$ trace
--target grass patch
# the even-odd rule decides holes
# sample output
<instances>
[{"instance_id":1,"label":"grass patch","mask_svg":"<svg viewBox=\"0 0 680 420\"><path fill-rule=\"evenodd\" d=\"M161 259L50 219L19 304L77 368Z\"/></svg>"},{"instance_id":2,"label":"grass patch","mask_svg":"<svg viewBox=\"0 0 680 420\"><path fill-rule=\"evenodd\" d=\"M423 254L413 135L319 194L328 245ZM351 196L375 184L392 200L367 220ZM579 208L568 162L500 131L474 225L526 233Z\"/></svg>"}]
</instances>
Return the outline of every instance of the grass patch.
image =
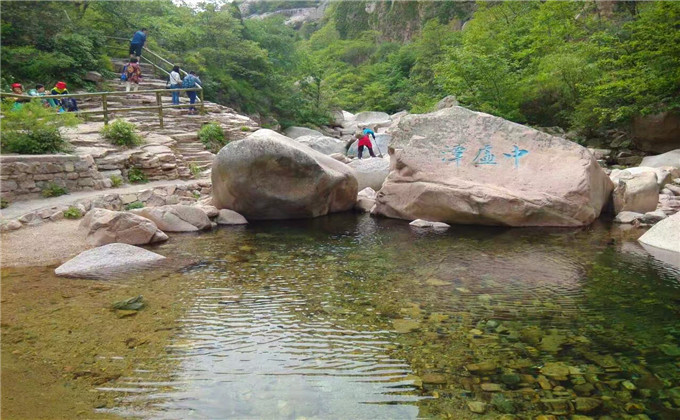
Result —
<instances>
[{"instance_id":1,"label":"grass patch","mask_svg":"<svg viewBox=\"0 0 680 420\"><path fill-rule=\"evenodd\" d=\"M49 182L41 191L42 196L47 198L52 197L57 197L63 195L68 194L68 190L64 187L60 186L53 182Z\"/></svg>"},{"instance_id":2,"label":"grass patch","mask_svg":"<svg viewBox=\"0 0 680 420\"><path fill-rule=\"evenodd\" d=\"M139 145L143 143L142 139L136 132L136 127L134 124L121 120L115 120L110 124L103 127L100 132L104 138L110 141L114 145L130 147Z\"/></svg>"}]
</instances>

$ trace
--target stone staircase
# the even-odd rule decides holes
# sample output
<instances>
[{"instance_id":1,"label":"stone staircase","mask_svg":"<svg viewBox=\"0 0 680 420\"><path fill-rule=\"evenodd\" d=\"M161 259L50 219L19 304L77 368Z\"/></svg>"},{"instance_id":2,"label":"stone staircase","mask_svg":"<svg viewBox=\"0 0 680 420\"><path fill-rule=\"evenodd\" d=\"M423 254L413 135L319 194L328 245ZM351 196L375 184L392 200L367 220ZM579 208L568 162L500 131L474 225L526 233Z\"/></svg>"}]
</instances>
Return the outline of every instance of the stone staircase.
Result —
<instances>
[{"instance_id":1,"label":"stone staircase","mask_svg":"<svg viewBox=\"0 0 680 420\"><path fill-rule=\"evenodd\" d=\"M98 133L103 126L104 115L86 115L87 122L75 128L64 130L64 135L74 147L75 155L92 155L100 172L106 177L114 175L126 178L132 167L141 170L148 179L153 181L192 178L209 176L209 170L215 155L206 149L198 137L198 132L205 123L214 122L220 124L229 140L239 140L258 128L257 122L245 116L240 115L230 108L210 102L204 102L205 115L191 115L186 108L171 108L163 110L165 128L161 129L157 109L120 112L110 112L108 120L121 119L135 124L145 142L139 147L125 148L112 145ZM156 105L156 93L144 93L153 89L165 89L167 81L154 77L151 64L141 63L143 78L136 93L126 96L108 96L107 101L107 110ZM79 109L83 111L95 110L103 111L101 97L94 96L79 101ZM116 78L105 82L103 89L111 91L125 91L125 83ZM162 95L163 105L171 105L171 93L167 92ZM120 75L124 60L113 60L114 67ZM182 93L180 100L183 104L189 102L187 95ZM195 107L200 110L200 103Z\"/></svg>"}]
</instances>

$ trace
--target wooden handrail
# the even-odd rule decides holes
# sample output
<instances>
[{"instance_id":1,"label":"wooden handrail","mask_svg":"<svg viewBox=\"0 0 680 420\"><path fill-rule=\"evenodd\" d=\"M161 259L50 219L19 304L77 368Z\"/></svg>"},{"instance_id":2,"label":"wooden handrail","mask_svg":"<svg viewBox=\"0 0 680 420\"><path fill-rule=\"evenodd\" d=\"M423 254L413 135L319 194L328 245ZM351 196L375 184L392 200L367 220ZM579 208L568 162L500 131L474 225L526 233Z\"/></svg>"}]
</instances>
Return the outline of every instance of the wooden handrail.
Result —
<instances>
[{"instance_id":1,"label":"wooden handrail","mask_svg":"<svg viewBox=\"0 0 680 420\"><path fill-rule=\"evenodd\" d=\"M89 97L106 95L109 96L123 96L144 93L168 92L179 91L179 92L186 91L199 91L203 89L195 87L193 88L158 89L144 90L139 90L134 92L116 91L93 92L72 94L47 95L41 96L20 95L12 93L0 92L0 96L29 99L57 99L75 97L73 98L84 97Z\"/></svg>"}]
</instances>

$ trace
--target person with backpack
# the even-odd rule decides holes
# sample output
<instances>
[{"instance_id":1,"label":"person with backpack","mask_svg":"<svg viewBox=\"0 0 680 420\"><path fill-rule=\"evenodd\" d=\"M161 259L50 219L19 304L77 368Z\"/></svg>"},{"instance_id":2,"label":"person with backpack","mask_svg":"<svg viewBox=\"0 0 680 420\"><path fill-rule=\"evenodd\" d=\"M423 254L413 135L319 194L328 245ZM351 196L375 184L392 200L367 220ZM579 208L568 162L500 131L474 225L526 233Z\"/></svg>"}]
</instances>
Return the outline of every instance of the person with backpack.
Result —
<instances>
[{"instance_id":1,"label":"person with backpack","mask_svg":"<svg viewBox=\"0 0 680 420\"><path fill-rule=\"evenodd\" d=\"M142 28L141 30L136 32L133 36L130 42L129 54L131 58L135 57L140 58L142 53L142 49L145 43L147 36L148 32L146 28Z\"/></svg>"},{"instance_id":2,"label":"person with backpack","mask_svg":"<svg viewBox=\"0 0 680 420\"><path fill-rule=\"evenodd\" d=\"M129 63L124 67L124 72L126 84L126 92L130 92L132 86L133 93L138 90L139 84L142 78L142 72L140 67L136 58L131 58Z\"/></svg>"},{"instance_id":3,"label":"person with backpack","mask_svg":"<svg viewBox=\"0 0 680 420\"><path fill-rule=\"evenodd\" d=\"M182 84L182 80L180 74L180 67L177 65L175 65L169 75L169 83L170 89L177 89L181 88ZM172 105L179 105L180 101L179 99L180 95L179 91L172 91Z\"/></svg>"},{"instance_id":4,"label":"person with backpack","mask_svg":"<svg viewBox=\"0 0 680 420\"><path fill-rule=\"evenodd\" d=\"M196 87L202 83L199 78L194 71L190 71L188 75L184 79L182 83L182 88L187 88L187 89ZM197 91L186 91L188 97L192 106L196 101L197 95ZM191 106L188 113L193 114L197 113L195 107Z\"/></svg>"},{"instance_id":5,"label":"person with backpack","mask_svg":"<svg viewBox=\"0 0 680 420\"><path fill-rule=\"evenodd\" d=\"M362 159L362 155L364 147L367 148L371 157L376 157L373 151L371 142L368 134L362 133L358 133L354 136L359 140L358 145L358 159Z\"/></svg>"},{"instance_id":6,"label":"person with backpack","mask_svg":"<svg viewBox=\"0 0 680 420\"><path fill-rule=\"evenodd\" d=\"M57 112L62 112L66 111L70 112L74 112L78 111L77 103L74 98L66 98L59 100L55 100L60 104L60 108ZM51 95L68 95L69 93L65 82L59 81L55 85L51 91Z\"/></svg>"}]
</instances>

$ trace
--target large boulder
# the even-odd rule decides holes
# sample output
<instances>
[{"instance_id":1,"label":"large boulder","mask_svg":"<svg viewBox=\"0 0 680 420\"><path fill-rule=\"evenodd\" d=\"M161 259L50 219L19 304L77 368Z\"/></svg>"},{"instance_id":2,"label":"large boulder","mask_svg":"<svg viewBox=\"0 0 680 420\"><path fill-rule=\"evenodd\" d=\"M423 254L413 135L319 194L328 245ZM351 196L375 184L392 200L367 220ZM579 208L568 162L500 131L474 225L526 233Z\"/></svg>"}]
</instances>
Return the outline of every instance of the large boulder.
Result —
<instances>
[{"instance_id":1,"label":"large boulder","mask_svg":"<svg viewBox=\"0 0 680 420\"><path fill-rule=\"evenodd\" d=\"M391 141L391 136L388 134L376 134L375 140L371 138L374 154L377 156L384 155L382 156L387 156L388 147ZM358 157L358 141L355 140L349 148L347 152L347 156L354 157ZM363 156L370 156L365 148L364 151Z\"/></svg>"},{"instance_id":2,"label":"large boulder","mask_svg":"<svg viewBox=\"0 0 680 420\"><path fill-rule=\"evenodd\" d=\"M345 153L344 142L336 138L325 136L315 136L305 135L295 138L296 141L322 153L326 155L330 155L336 153Z\"/></svg>"},{"instance_id":3,"label":"large boulder","mask_svg":"<svg viewBox=\"0 0 680 420\"><path fill-rule=\"evenodd\" d=\"M624 211L643 213L649 212L656 209L659 198L659 188L656 174L650 171L633 174L627 171L623 171L612 179L616 182L613 194L614 213L617 214Z\"/></svg>"},{"instance_id":4,"label":"large boulder","mask_svg":"<svg viewBox=\"0 0 680 420\"><path fill-rule=\"evenodd\" d=\"M148 219L128 212L113 211L100 208L96 208L89 211L79 225L87 230L87 241L93 245L98 246L116 242L134 245L139 245L159 242L167 240L168 236L157 227L155 223Z\"/></svg>"},{"instance_id":5,"label":"large boulder","mask_svg":"<svg viewBox=\"0 0 680 420\"><path fill-rule=\"evenodd\" d=\"M680 262L680 213L677 213L660 221L651 228L637 240L641 243L661 249L671 251L676 253L677 262Z\"/></svg>"},{"instance_id":6,"label":"large boulder","mask_svg":"<svg viewBox=\"0 0 680 420\"><path fill-rule=\"evenodd\" d=\"M179 205L168 205L157 207L144 208L133 210L133 212L154 222L161 230L171 232L190 232L209 229L213 226L205 211L197 206Z\"/></svg>"},{"instance_id":7,"label":"large boulder","mask_svg":"<svg viewBox=\"0 0 680 420\"><path fill-rule=\"evenodd\" d=\"M315 217L334 212L346 211L352 208L356 200L358 184L353 170L348 166L334 159L273 131L262 129L252 134L243 140L229 143L219 152L214 161L212 171L213 204L217 207L231 209L243 215L247 220L302 218Z\"/></svg>"},{"instance_id":8,"label":"large boulder","mask_svg":"<svg viewBox=\"0 0 680 420\"><path fill-rule=\"evenodd\" d=\"M286 136L293 139L304 136L323 137L324 135L319 131L304 127L298 127L294 126L288 128L284 131Z\"/></svg>"},{"instance_id":9,"label":"large boulder","mask_svg":"<svg viewBox=\"0 0 680 420\"><path fill-rule=\"evenodd\" d=\"M390 116L386 113L382 112L368 111L357 113L354 121L359 128L371 127L374 131L381 127L386 127L390 125L391 121Z\"/></svg>"},{"instance_id":10,"label":"large boulder","mask_svg":"<svg viewBox=\"0 0 680 420\"><path fill-rule=\"evenodd\" d=\"M664 112L659 114L636 117L633 121L632 130L635 145L641 150L657 153L663 153L680 148L680 113L674 112Z\"/></svg>"},{"instance_id":11,"label":"large boulder","mask_svg":"<svg viewBox=\"0 0 680 420\"><path fill-rule=\"evenodd\" d=\"M408 220L421 219L451 223L518 226L580 226L589 224L598 216L611 194L614 185L587 149L575 143L500 118L459 107L451 107L429 114L404 116L392 135L390 151L391 170L379 193L373 213Z\"/></svg>"},{"instance_id":12,"label":"large boulder","mask_svg":"<svg viewBox=\"0 0 680 420\"><path fill-rule=\"evenodd\" d=\"M369 158L357 159L350 162L349 164L355 171L358 182L358 189L362 190L367 187L369 187L376 191L380 190L385 179L389 172L390 162L388 157L382 158Z\"/></svg>"},{"instance_id":13,"label":"large boulder","mask_svg":"<svg viewBox=\"0 0 680 420\"><path fill-rule=\"evenodd\" d=\"M143 269L147 269L160 266L166 259L165 257L132 245L119 243L113 243L85 251L60 266L54 271L57 276L103 279L120 278Z\"/></svg>"}]
</instances>

